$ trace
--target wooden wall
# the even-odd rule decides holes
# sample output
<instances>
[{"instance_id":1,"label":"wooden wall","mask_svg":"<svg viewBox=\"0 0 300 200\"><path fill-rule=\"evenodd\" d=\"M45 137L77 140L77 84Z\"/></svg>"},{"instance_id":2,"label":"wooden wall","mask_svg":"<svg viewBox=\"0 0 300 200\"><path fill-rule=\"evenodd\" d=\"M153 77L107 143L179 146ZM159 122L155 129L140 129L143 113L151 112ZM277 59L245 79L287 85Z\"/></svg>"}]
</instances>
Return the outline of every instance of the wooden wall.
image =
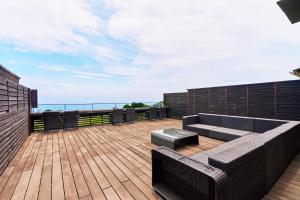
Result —
<instances>
[{"instance_id":1,"label":"wooden wall","mask_svg":"<svg viewBox=\"0 0 300 200\"><path fill-rule=\"evenodd\" d=\"M165 93L164 96L164 105L169 108L168 115L168 117L175 118L180 118L183 116L187 115L187 94L186 92L184 93Z\"/></svg>"},{"instance_id":2,"label":"wooden wall","mask_svg":"<svg viewBox=\"0 0 300 200\"><path fill-rule=\"evenodd\" d=\"M17 151L24 141L29 134L29 119L30 114L29 101L29 89L17 83L7 79L0 74L0 175L12 159Z\"/></svg>"},{"instance_id":3,"label":"wooden wall","mask_svg":"<svg viewBox=\"0 0 300 200\"><path fill-rule=\"evenodd\" d=\"M270 118L288 120L300 120L300 80L294 80L292 81L272 82L264 83L241 85L218 87L194 89L189 89L187 96L187 113L190 115L200 113L210 113L230 115L245 116L264 118Z\"/></svg>"},{"instance_id":4,"label":"wooden wall","mask_svg":"<svg viewBox=\"0 0 300 200\"><path fill-rule=\"evenodd\" d=\"M0 65L0 77L4 78L16 83L19 83L20 77L19 77L4 67L5 66Z\"/></svg>"}]
</instances>

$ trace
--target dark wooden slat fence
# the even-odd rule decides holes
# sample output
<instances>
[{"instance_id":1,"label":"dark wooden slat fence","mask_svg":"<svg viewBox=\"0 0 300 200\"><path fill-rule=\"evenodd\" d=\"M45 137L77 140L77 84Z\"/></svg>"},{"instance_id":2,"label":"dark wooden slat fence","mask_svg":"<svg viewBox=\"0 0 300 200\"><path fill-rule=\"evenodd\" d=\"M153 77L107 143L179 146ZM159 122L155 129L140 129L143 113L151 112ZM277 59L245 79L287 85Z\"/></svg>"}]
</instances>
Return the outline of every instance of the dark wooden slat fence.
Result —
<instances>
[{"instance_id":1,"label":"dark wooden slat fence","mask_svg":"<svg viewBox=\"0 0 300 200\"><path fill-rule=\"evenodd\" d=\"M15 83L19 83L20 77L16 75L10 71L0 64L0 77L4 78L11 81Z\"/></svg>"},{"instance_id":2,"label":"dark wooden slat fence","mask_svg":"<svg viewBox=\"0 0 300 200\"><path fill-rule=\"evenodd\" d=\"M19 84L18 83L19 78L17 77L14 79L14 74L7 74L10 73L2 69L0 65L0 69L2 72L6 72L6 74L0 74L0 175L12 159L17 151L24 141L29 134L29 119L30 114L29 101L29 89ZM11 79L7 79L8 76ZM14 80L17 82L12 82Z\"/></svg>"},{"instance_id":3,"label":"dark wooden slat fence","mask_svg":"<svg viewBox=\"0 0 300 200\"><path fill-rule=\"evenodd\" d=\"M209 113L230 115L243 116L289 120L300 120L300 80L293 80L291 81L272 82L262 83L227 86L206 88L188 89L187 96L186 111L187 115L190 115L200 113ZM178 114L177 110L181 110L180 113L186 112L181 109L185 106L171 102L176 102L177 94L173 93L174 94L165 94L165 105L170 108L169 112ZM185 93L177 93L181 95Z\"/></svg>"},{"instance_id":4,"label":"dark wooden slat fence","mask_svg":"<svg viewBox=\"0 0 300 200\"><path fill-rule=\"evenodd\" d=\"M167 108L168 106L168 117L175 118L179 118L183 116L187 115L187 93L185 92L181 93L165 93L164 96L164 104Z\"/></svg>"}]
</instances>

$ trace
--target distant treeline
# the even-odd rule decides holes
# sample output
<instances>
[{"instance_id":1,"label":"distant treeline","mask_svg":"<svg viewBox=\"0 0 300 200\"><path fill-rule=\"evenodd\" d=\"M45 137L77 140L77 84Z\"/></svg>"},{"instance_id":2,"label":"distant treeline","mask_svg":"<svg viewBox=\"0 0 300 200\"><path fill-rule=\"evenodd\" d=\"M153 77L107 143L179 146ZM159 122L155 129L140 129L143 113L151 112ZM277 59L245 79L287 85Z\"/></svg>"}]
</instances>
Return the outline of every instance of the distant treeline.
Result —
<instances>
[{"instance_id":1,"label":"distant treeline","mask_svg":"<svg viewBox=\"0 0 300 200\"><path fill-rule=\"evenodd\" d=\"M125 108L144 108L151 107L151 106L144 103L140 102L132 102L131 104L127 104L122 107ZM161 107L163 106L163 102L161 101L153 105L152 106L153 107Z\"/></svg>"}]
</instances>

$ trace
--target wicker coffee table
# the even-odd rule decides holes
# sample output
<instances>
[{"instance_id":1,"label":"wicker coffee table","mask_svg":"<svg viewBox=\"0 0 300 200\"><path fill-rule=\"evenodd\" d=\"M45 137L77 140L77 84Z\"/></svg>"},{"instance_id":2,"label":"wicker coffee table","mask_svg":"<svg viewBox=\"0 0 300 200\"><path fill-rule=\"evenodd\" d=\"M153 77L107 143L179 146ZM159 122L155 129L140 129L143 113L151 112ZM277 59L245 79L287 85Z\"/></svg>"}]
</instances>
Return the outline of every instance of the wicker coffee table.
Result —
<instances>
[{"instance_id":1,"label":"wicker coffee table","mask_svg":"<svg viewBox=\"0 0 300 200\"><path fill-rule=\"evenodd\" d=\"M172 128L170 129L166 129L153 131L151 135L151 142L158 145L167 147L171 149L175 149L181 146L192 144L199 144L198 135L198 134L191 132L183 130Z\"/></svg>"}]
</instances>

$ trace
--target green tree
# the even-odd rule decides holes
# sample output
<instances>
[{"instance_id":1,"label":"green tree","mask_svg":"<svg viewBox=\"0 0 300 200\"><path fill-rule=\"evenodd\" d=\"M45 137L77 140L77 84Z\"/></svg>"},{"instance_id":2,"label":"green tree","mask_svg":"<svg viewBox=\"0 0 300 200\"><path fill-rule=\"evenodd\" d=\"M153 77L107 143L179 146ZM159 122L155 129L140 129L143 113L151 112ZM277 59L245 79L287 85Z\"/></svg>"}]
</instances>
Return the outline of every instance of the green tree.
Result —
<instances>
[{"instance_id":1,"label":"green tree","mask_svg":"<svg viewBox=\"0 0 300 200\"><path fill-rule=\"evenodd\" d=\"M290 73L293 75L298 76L296 77L300 78L300 68L294 70Z\"/></svg>"},{"instance_id":2,"label":"green tree","mask_svg":"<svg viewBox=\"0 0 300 200\"><path fill-rule=\"evenodd\" d=\"M124 108L139 108L150 107L150 106L141 102L132 102L131 104L127 104L122 107Z\"/></svg>"}]
</instances>

